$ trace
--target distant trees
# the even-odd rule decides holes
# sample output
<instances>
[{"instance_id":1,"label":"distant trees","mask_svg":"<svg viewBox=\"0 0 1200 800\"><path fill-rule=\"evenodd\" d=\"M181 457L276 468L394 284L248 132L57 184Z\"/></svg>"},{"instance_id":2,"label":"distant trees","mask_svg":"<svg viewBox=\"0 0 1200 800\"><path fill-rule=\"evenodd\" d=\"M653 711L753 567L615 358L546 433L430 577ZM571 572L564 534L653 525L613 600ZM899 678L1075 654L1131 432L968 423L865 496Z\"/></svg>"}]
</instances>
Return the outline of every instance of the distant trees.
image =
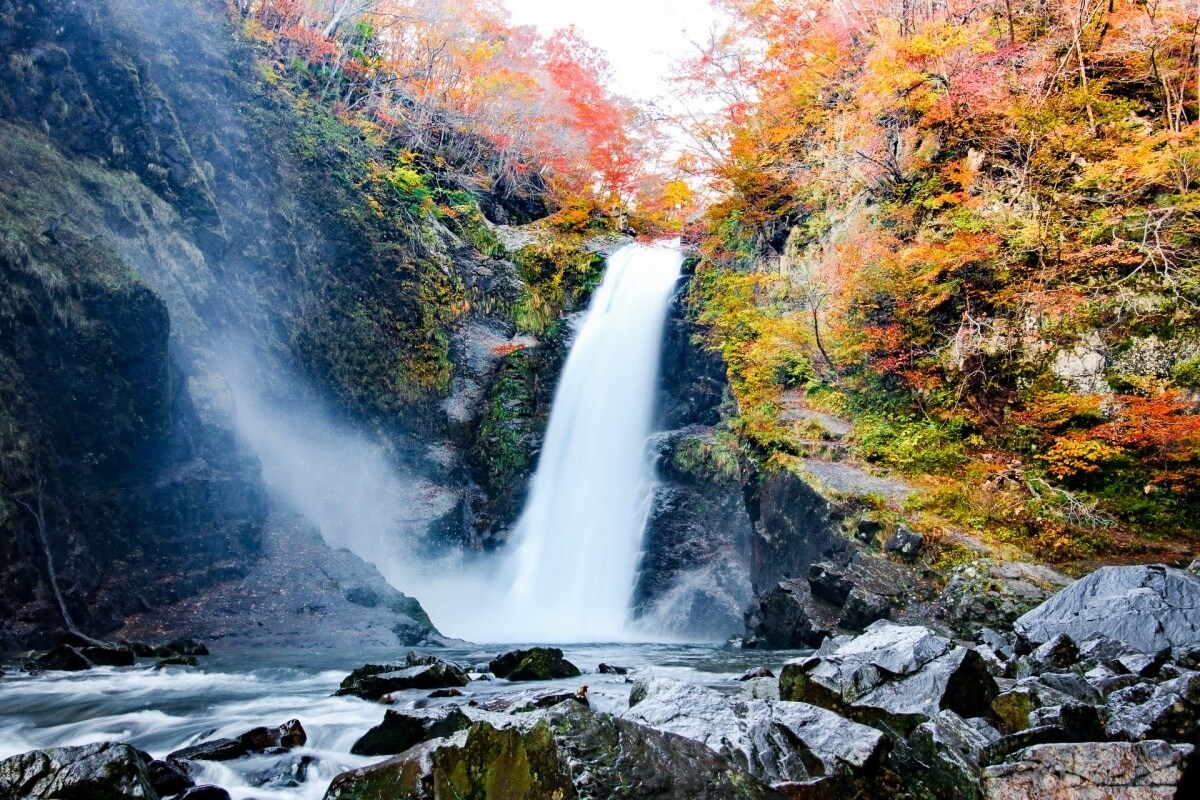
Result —
<instances>
[{"instance_id":1,"label":"distant trees","mask_svg":"<svg viewBox=\"0 0 1200 800\"><path fill-rule=\"evenodd\" d=\"M616 202L631 193L639 166L638 143L628 132L635 108L606 88L607 66L600 54L570 29L544 39L534 29L510 26L503 6L493 0L259 0L244 11L264 37L289 58L300 58L325 78L327 95L341 110L370 114L379 125L417 151L436 152L462 172L483 181L488 174L513 187L531 179L549 187L560 199L583 196Z\"/></svg>"}]
</instances>

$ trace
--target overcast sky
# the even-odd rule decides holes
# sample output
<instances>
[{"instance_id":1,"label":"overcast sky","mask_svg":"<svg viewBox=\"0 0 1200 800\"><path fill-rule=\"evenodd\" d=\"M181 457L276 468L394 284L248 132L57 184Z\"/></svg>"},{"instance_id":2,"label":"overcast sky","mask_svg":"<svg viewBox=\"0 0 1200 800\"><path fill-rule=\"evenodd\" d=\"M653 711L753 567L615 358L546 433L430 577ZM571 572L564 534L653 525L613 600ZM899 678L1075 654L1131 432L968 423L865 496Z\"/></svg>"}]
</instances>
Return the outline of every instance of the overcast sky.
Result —
<instances>
[{"instance_id":1,"label":"overcast sky","mask_svg":"<svg viewBox=\"0 0 1200 800\"><path fill-rule=\"evenodd\" d=\"M638 99L651 99L666 92L666 78L673 62L692 53L688 39L703 40L716 15L707 0L502 0L510 11L513 23L536 25L544 34L574 24L589 42L606 52L613 69L617 92Z\"/></svg>"}]
</instances>

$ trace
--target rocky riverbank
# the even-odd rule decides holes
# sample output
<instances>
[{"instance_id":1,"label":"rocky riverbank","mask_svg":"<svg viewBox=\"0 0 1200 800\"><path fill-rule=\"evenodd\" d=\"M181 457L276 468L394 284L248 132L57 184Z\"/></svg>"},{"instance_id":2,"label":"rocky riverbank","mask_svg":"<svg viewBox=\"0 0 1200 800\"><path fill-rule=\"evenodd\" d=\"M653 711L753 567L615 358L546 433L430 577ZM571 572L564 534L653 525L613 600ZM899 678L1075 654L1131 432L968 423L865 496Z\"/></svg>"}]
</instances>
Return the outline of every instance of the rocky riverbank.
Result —
<instances>
[{"instance_id":1,"label":"rocky riverbank","mask_svg":"<svg viewBox=\"0 0 1200 800\"><path fill-rule=\"evenodd\" d=\"M969 638L943 635L929 626L877 620L858 635L829 634L812 653L780 661L771 651L741 651L746 673L717 681L644 666L635 671L609 663L583 674L558 651L534 648L455 664L427 654L365 667L344 680L338 694L355 695L366 720L377 707L376 727L356 732L346 744L366 762L331 778L325 798L561 797L698 798L1024 798L1186 798L1200 776L1195 749L1200 743L1200 578L1186 570L1149 566L1105 568L1062 589L1008 623L977 628ZM185 795L182 781L215 774L205 763L236 763L269 756L287 767L295 787L303 786L303 705L297 723L263 719L264 728L211 741L200 735L191 746L154 757L119 742L35 751L0 762L0 797L101 796L119 798L221 796L219 787Z\"/></svg>"}]
</instances>

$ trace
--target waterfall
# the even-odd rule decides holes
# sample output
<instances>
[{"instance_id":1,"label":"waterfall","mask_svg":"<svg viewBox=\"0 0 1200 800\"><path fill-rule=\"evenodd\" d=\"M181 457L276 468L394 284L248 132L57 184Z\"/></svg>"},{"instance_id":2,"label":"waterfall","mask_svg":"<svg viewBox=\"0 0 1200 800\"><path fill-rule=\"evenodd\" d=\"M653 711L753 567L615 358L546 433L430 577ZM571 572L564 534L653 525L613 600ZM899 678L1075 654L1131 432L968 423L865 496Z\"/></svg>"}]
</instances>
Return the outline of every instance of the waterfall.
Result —
<instances>
[{"instance_id":1,"label":"waterfall","mask_svg":"<svg viewBox=\"0 0 1200 800\"><path fill-rule=\"evenodd\" d=\"M653 467L646 445L651 431L663 331L669 303L680 273L682 256L677 243L626 246L609 258L607 271L593 298L568 357L553 402L547 432L527 503L514 529L510 546L493 566L489 600L472 606L469 630L448 625L449 632L482 641L597 642L629 639L629 613L648 509Z\"/></svg>"}]
</instances>

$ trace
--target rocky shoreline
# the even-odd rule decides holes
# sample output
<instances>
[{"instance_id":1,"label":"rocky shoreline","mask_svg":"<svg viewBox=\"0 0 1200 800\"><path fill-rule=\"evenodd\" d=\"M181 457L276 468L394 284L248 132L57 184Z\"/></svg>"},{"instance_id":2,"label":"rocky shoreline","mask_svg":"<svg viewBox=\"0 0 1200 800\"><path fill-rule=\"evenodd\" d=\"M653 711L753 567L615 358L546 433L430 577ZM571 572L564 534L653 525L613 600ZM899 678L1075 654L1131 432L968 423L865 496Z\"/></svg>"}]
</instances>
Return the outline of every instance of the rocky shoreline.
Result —
<instances>
[{"instance_id":1,"label":"rocky shoreline","mask_svg":"<svg viewBox=\"0 0 1200 800\"><path fill-rule=\"evenodd\" d=\"M963 611L963 586L953 587L959 616L934 627L876 619L861 634L829 634L811 654L788 660L778 674L761 665L727 686L712 687L659 674L624 676L625 667L605 664L596 671L629 684L629 701L618 709L594 709L585 686L554 681L579 675L578 668L552 647L513 651L476 664L454 664L432 655L413 653L395 663L368 665L348 676L337 693L383 704L380 724L360 736L352 752L387 759L337 775L325 798L616 798L1025 798L1186 798L1200 782L1200 577L1187 571L1159 565L1104 568L1055 592L1011 621L1013 588L994 583L976 596L993 599L991 615ZM197 743L158 760L123 743L108 743L34 751L0 762L0 797L215 798L228 796L218 787L189 785L197 762L287 754L306 741L301 721L273 722L241 736ZM1001 569L1020 584L1034 575L984 562L962 581ZM828 594L828 571L813 570L815 594ZM968 639L938 632L982 621ZM303 756L280 761L299 776Z\"/></svg>"}]
</instances>

